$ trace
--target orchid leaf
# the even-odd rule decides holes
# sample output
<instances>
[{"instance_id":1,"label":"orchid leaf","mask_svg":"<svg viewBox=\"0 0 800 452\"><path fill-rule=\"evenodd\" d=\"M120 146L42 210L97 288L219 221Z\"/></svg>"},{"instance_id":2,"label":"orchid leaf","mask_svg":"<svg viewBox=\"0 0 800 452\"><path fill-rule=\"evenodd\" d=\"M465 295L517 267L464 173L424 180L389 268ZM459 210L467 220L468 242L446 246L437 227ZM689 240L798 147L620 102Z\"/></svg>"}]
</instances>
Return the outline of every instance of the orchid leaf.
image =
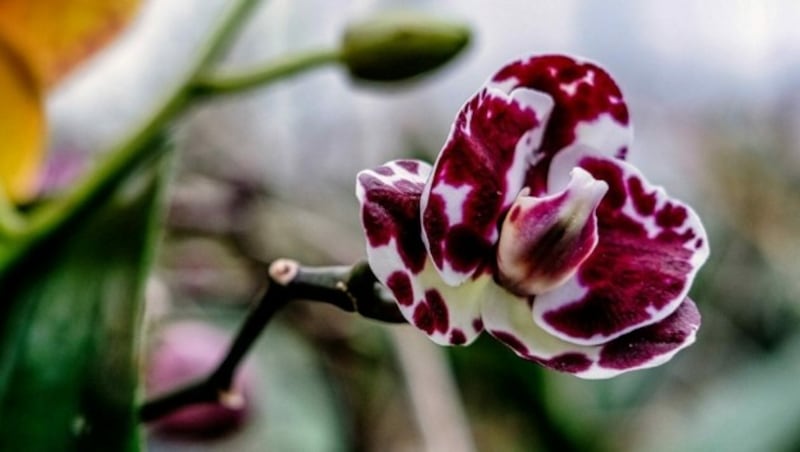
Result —
<instances>
[{"instance_id":1,"label":"orchid leaf","mask_svg":"<svg viewBox=\"0 0 800 452\"><path fill-rule=\"evenodd\" d=\"M139 335L142 305L142 289L155 244L156 227L161 205L161 189L167 173L165 153L120 180L74 221L63 224L10 269L4 269L0 277L3 299L0 311L0 450L52 451L77 450L139 450L140 438L136 410L139 362Z\"/></svg>"}]
</instances>

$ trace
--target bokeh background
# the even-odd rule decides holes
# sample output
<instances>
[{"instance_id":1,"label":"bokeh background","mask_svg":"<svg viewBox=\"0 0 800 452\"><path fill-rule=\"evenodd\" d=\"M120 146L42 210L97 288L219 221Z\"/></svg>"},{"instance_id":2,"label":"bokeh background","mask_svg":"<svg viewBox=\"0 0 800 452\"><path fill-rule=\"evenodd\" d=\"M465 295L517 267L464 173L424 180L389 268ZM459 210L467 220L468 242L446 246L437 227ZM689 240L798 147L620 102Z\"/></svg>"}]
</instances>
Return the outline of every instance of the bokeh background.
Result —
<instances>
[{"instance_id":1,"label":"bokeh background","mask_svg":"<svg viewBox=\"0 0 800 452\"><path fill-rule=\"evenodd\" d=\"M459 107L495 69L516 56L548 52L578 54L601 63L615 77L626 95L636 131L630 159L654 181L694 206L704 220L711 239L712 256L691 291L705 319L696 344L662 367L599 382L577 380L520 360L488 338L466 348L440 349L409 327L381 325L322 306L297 303L280 316L259 341L238 383L245 398L245 411L203 413L147 430L151 450L402 451L536 450L583 451L799 451L800 447L800 263L800 4L791 0L610 1L450 0L265 0L226 59L226 68L247 68L295 50L335 46L346 23L376 12L401 8L425 11L470 23L475 35L469 50L444 70L413 83L393 87L354 84L340 68L323 69L264 89L202 104L174 131L180 150L158 262L148 287L149 386L156 393L211 368L263 282L263 262L286 255L310 264L352 263L364 255L353 188L356 171L398 157L435 158ZM49 99L52 189L56 190L91 167L93 160L146 116L179 79L225 4L225 0L150 2L122 38L70 77Z\"/></svg>"}]
</instances>

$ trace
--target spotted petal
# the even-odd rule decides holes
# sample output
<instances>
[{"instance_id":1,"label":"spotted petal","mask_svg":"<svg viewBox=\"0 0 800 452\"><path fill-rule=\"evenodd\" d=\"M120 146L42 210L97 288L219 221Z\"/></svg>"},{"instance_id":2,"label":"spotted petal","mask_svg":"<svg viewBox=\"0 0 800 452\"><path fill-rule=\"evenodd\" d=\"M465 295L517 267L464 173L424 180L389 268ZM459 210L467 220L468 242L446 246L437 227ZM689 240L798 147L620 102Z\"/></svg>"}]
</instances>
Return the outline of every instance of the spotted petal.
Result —
<instances>
[{"instance_id":1,"label":"spotted petal","mask_svg":"<svg viewBox=\"0 0 800 452\"><path fill-rule=\"evenodd\" d=\"M495 89L484 89L466 103L457 117L447 141L435 164L431 179L422 197L422 220L425 242L435 265L446 283L457 286L491 264L492 250L498 238L497 224L501 216L512 203L522 187L533 151L539 146L544 130L544 126L553 104L549 96L521 87L508 93Z\"/></svg>"},{"instance_id":2,"label":"spotted petal","mask_svg":"<svg viewBox=\"0 0 800 452\"><path fill-rule=\"evenodd\" d=\"M479 305L484 287L493 284L489 275L455 288L444 283L428 257L421 238L419 200L431 167L425 163L411 160L397 160L375 169L359 172L356 192L361 205L361 219L367 238L367 255L370 266L380 282L391 291L406 319L440 344L460 345L470 343L481 331Z\"/></svg>"},{"instance_id":3,"label":"spotted petal","mask_svg":"<svg viewBox=\"0 0 800 452\"><path fill-rule=\"evenodd\" d=\"M625 372L657 366L669 360L680 350L692 344L700 324L700 316L694 303L687 298L670 316L658 323L630 333L605 344L591 346L574 344L553 336L531 321L530 306L526 299L517 297L498 288L483 305L483 322L487 331L510 348L519 356L558 371L574 374L579 377L590 379L610 378Z\"/></svg>"},{"instance_id":4,"label":"spotted petal","mask_svg":"<svg viewBox=\"0 0 800 452\"><path fill-rule=\"evenodd\" d=\"M583 144L605 153L611 157L624 158L632 139L632 129L626 104L618 87L608 73L593 63L562 55L543 55L515 61L500 69L492 78L489 86L507 92L524 87L548 94L555 102L541 145L536 151L535 163L528 175L528 185L536 196L543 192L550 161L561 150L572 144Z\"/></svg>"},{"instance_id":5,"label":"spotted petal","mask_svg":"<svg viewBox=\"0 0 800 452\"><path fill-rule=\"evenodd\" d=\"M685 298L697 271L709 255L708 241L702 224L690 207L669 197L662 188L650 185L636 168L622 161L596 155L583 146L574 146L559 154L553 161L551 173L562 174L569 167L581 167L595 178L606 182L610 188L597 209L599 241L593 253L580 267L577 273L558 288L537 296L533 308L534 321L546 331L564 340L585 345L594 345L607 342L636 329L659 322L674 312ZM557 177L551 183L558 184Z\"/></svg>"}]
</instances>

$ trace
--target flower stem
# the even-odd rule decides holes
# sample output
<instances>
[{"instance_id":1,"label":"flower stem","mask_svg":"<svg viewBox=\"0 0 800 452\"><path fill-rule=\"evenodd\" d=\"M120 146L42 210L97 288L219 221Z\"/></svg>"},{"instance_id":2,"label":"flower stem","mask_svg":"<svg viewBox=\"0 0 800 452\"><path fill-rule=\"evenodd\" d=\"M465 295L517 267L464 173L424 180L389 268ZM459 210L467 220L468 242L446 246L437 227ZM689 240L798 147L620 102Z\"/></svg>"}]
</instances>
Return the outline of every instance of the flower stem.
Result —
<instances>
[{"instance_id":1,"label":"flower stem","mask_svg":"<svg viewBox=\"0 0 800 452\"><path fill-rule=\"evenodd\" d=\"M230 389L236 370L252 345L276 313L291 301L304 300L320 302L333 305L349 312L357 312L365 317L392 323L405 322L395 302L385 297L377 285L377 281L365 261L352 266L320 267L304 267L292 260L280 259L273 262L269 267L267 288L239 330L226 355L214 371L205 378L168 394L147 402L140 408L140 419L145 422L153 421L188 405L213 402L223 403L231 398Z\"/></svg>"},{"instance_id":2,"label":"flower stem","mask_svg":"<svg viewBox=\"0 0 800 452\"><path fill-rule=\"evenodd\" d=\"M236 0L226 11L215 30L210 35L184 79L140 125L128 136L109 151L96 170L83 180L63 198L42 205L30 212L24 220L24 224L18 225L9 218L0 218L0 226L8 226L9 233L14 232L14 240L0 241L0 274L36 246L45 241L65 225L81 217L82 213L103 200L113 189L151 157L168 151L167 129L197 100L207 80L206 74L210 72L222 53L226 51L249 15L261 0ZM261 75L225 81L218 93L228 93L238 89L249 89L259 84L263 86L287 76L328 63L338 61L338 52L329 50L302 53L296 56L287 56L260 71ZM217 94L217 91L207 90L205 94ZM241 80L238 84L230 81Z\"/></svg>"},{"instance_id":3,"label":"flower stem","mask_svg":"<svg viewBox=\"0 0 800 452\"><path fill-rule=\"evenodd\" d=\"M75 189L59 202L46 205L31 215L31 229L34 236L46 235L59 225L63 223L99 198L125 174L129 173L152 153L161 147L154 145L163 139L162 134L175 118L189 106L191 98L191 83L200 74L206 71L226 49L248 15L261 0L238 0L227 12L204 46L191 70L178 88L165 98L161 105L129 136L111 150L98 169L80 183Z\"/></svg>"},{"instance_id":4,"label":"flower stem","mask_svg":"<svg viewBox=\"0 0 800 452\"><path fill-rule=\"evenodd\" d=\"M317 50L309 50L280 57L256 69L245 71L206 75L202 75L195 79L193 85L193 94L202 96L235 93L255 88L286 78L313 68L341 62L341 52L337 49L321 49Z\"/></svg>"}]
</instances>

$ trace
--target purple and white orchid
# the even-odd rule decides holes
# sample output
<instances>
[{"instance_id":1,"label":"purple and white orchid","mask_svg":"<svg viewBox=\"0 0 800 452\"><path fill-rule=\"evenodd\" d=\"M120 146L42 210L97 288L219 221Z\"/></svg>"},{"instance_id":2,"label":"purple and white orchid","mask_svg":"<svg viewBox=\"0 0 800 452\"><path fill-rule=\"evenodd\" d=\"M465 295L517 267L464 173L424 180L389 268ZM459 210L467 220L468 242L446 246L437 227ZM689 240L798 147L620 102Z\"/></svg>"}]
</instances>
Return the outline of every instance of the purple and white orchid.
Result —
<instances>
[{"instance_id":1,"label":"purple and white orchid","mask_svg":"<svg viewBox=\"0 0 800 452\"><path fill-rule=\"evenodd\" d=\"M624 372L659 365L693 342L700 323L699 311L687 294L697 271L709 255L708 241L702 223L690 207L668 196L662 188L651 185L636 168L624 161L632 139L628 110L618 86L604 70L592 63L565 56L549 55L517 60L500 69L459 112L446 143L433 166L417 160L396 160L358 174L357 187L369 263L379 281L390 290L407 320L440 344L459 345L471 343L484 329L525 359L585 378L608 378Z\"/></svg>"}]
</instances>

